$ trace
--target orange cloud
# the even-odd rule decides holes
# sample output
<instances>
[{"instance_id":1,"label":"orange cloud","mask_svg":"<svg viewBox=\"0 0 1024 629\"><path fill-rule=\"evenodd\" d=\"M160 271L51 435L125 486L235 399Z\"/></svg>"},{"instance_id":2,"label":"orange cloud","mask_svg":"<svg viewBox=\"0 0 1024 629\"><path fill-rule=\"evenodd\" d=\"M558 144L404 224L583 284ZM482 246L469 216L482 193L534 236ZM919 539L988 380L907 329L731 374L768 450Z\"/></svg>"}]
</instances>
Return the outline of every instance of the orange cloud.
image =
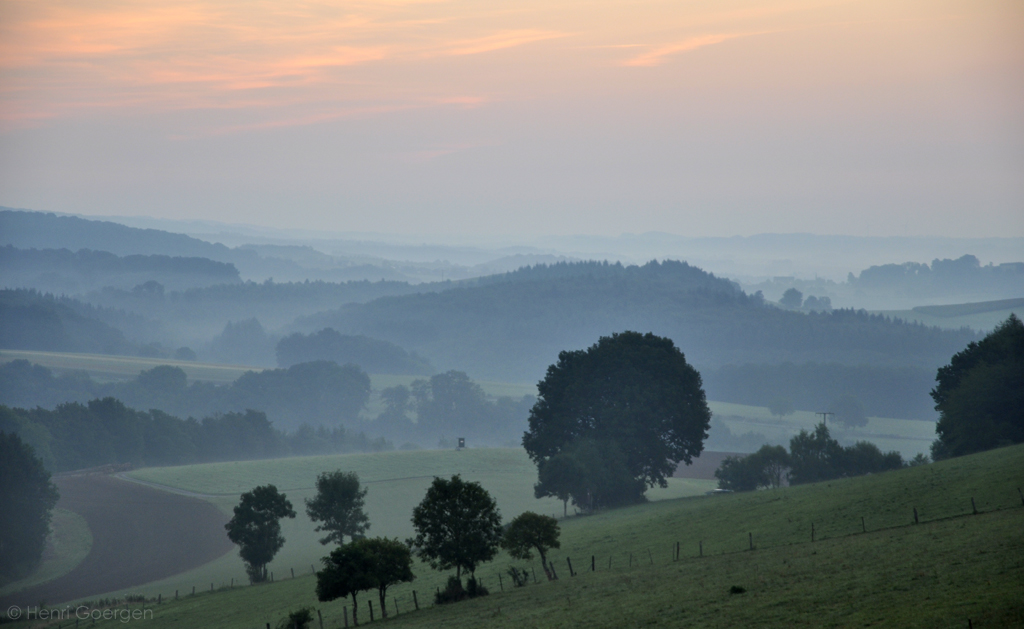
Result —
<instances>
[{"instance_id":1,"label":"orange cloud","mask_svg":"<svg viewBox=\"0 0 1024 629\"><path fill-rule=\"evenodd\" d=\"M735 38L747 36L754 33L736 33L732 34L716 34L694 37L677 43L661 46L626 61L620 65L635 67L647 67L660 65L670 56L678 53L690 51L695 49L720 43Z\"/></svg>"},{"instance_id":2,"label":"orange cloud","mask_svg":"<svg viewBox=\"0 0 1024 629\"><path fill-rule=\"evenodd\" d=\"M445 50L445 54L454 55L468 55L479 54L507 48L515 47L539 41L567 36L567 33L538 30L523 29L519 30L503 31L483 37L452 42Z\"/></svg>"}]
</instances>

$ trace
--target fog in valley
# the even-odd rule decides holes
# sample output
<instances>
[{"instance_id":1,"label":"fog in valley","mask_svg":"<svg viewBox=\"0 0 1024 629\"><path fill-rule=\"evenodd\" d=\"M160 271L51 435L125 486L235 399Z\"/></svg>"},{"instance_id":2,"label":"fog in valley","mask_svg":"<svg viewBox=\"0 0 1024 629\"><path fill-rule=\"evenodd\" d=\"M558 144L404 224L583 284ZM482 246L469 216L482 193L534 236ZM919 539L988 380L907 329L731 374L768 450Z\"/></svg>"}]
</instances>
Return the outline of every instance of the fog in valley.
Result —
<instances>
[{"instance_id":1,"label":"fog in valley","mask_svg":"<svg viewBox=\"0 0 1024 629\"><path fill-rule=\"evenodd\" d=\"M1024 492L1024 5L1012 0L622 2L488 4L468 2L128 3L0 3L0 536L0 624L26 629L95 626L339 629L386 622L395 627L1024 627L1021 515Z\"/></svg>"}]
</instances>

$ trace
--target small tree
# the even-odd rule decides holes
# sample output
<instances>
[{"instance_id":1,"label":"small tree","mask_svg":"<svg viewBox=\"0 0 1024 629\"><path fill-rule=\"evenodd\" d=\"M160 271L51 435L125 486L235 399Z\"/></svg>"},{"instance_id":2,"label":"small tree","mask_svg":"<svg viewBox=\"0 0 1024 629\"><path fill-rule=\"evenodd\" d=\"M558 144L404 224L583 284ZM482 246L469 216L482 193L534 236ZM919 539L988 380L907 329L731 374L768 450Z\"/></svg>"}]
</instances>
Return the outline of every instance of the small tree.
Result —
<instances>
[{"instance_id":1,"label":"small tree","mask_svg":"<svg viewBox=\"0 0 1024 629\"><path fill-rule=\"evenodd\" d=\"M768 406L770 413L775 416L782 417L793 414L795 411L795 407L790 399L781 397L777 397L772 399Z\"/></svg>"},{"instance_id":2,"label":"small tree","mask_svg":"<svg viewBox=\"0 0 1024 629\"><path fill-rule=\"evenodd\" d=\"M727 457L715 473L720 488L736 491L750 491L761 487L774 488L780 487L787 478L790 463L788 454L783 446L773 446L765 444L756 452L745 457Z\"/></svg>"},{"instance_id":3,"label":"small tree","mask_svg":"<svg viewBox=\"0 0 1024 629\"><path fill-rule=\"evenodd\" d=\"M803 302L803 296L802 292L795 288L790 288L784 292L782 298L780 298L779 303L783 306L790 309L799 309Z\"/></svg>"},{"instance_id":4,"label":"small tree","mask_svg":"<svg viewBox=\"0 0 1024 629\"><path fill-rule=\"evenodd\" d=\"M296 518L295 512L284 494L279 493L275 485L257 486L252 491L242 494L240 504L234 508L234 515L225 526L230 540L241 547L239 553L246 565L246 571L252 583L267 581L267 571L266 567L283 545L285 541L280 528L280 519L285 517Z\"/></svg>"},{"instance_id":5,"label":"small tree","mask_svg":"<svg viewBox=\"0 0 1024 629\"><path fill-rule=\"evenodd\" d=\"M30 446L24 444L18 435L0 432L0 585L24 576L41 557L50 528L52 510L60 497L57 489L50 480L50 476Z\"/></svg>"},{"instance_id":6,"label":"small tree","mask_svg":"<svg viewBox=\"0 0 1024 629\"><path fill-rule=\"evenodd\" d=\"M372 589L377 586L374 576L374 557L367 547L367 540L363 539L338 547L321 560L325 568L317 573L316 593L319 601L325 602L348 596L352 596L353 623L358 627L358 605L357 596L359 592Z\"/></svg>"},{"instance_id":7,"label":"small tree","mask_svg":"<svg viewBox=\"0 0 1024 629\"><path fill-rule=\"evenodd\" d=\"M375 538L357 541L372 558L372 576L379 595L380 606L383 616L387 618L386 594L387 588L393 585L414 580L415 576L412 572L412 556L409 547L396 539Z\"/></svg>"},{"instance_id":8,"label":"small tree","mask_svg":"<svg viewBox=\"0 0 1024 629\"><path fill-rule=\"evenodd\" d=\"M525 512L511 521L502 538L501 545L513 558L525 560L533 559L532 551L536 550L539 554L544 572L551 577L546 558L547 551L553 548L560 548L559 534L560 530L557 520L553 517L541 515L531 512Z\"/></svg>"},{"instance_id":9,"label":"small tree","mask_svg":"<svg viewBox=\"0 0 1024 629\"><path fill-rule=\"evenodd\" d=\"M479 483L463 481L458 474L447 480L435 478L425 497L413 511L412 522L417 534L407 542L417 555L427 560L435 570L456 569L456 578L461 579L462 570L467 570L474 576L476 566L495 557L501 536L501 517L495 501Z\"/></svg>"},{"instance_id":10,"label":"small tree","mask_svg":"<svg viewBox=\"0 0 1024 629\"><path fill-rule=\"evenodd\" d=\"M836 420L843 424L848 428L857 427L863 427L868 425L868 419L865 413L863 405L858 398L850 394L843 394L836 398L830 406L829 410L835 414Z\"/></svg>"},{"instance_id":11,"label":"small tree","mask_svg":"<svg viewBox=\"0 0 1024 629\"><path fill-rule=\"evenodd\" d=\"M311 500L306 499L306 512L312 521L321 523L314 530L329 532L326 536L320 540L321 545L332 542L343 544L345 535L353 539L361 536L369 527L369 520L363 509L367 489L360 490L359 476L354 472L342 472L338 470L333 472L325 472L318 475L316 482L317 495Z\"/></svg>"}]
</instances>

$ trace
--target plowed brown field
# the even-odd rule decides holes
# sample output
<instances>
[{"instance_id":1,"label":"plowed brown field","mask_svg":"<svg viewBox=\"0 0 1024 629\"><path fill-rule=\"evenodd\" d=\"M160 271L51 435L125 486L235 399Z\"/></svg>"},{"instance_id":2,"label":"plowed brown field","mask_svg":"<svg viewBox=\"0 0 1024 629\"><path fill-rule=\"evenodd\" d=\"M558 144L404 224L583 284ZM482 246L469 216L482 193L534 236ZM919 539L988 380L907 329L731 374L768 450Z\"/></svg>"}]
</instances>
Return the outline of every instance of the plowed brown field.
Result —
<instances>
[{"instance_id":1,"label":"plowed brown field","mask_svg":"<svg viewBox=\"0 0 1024 629\"><path fill-rule=\"evenodd\" d=\"M86 520L93 536L93 547L83 562L69 573L52 581L3 597L0 610L12 605L38 605L41 601L51 605L123 589L168 577L216 559L233 548L223 528L229 518L213 505L198 499L162 491L101 474L53 478L62 496L57 506L79 513Z\"/></svg>"}]
</instances>

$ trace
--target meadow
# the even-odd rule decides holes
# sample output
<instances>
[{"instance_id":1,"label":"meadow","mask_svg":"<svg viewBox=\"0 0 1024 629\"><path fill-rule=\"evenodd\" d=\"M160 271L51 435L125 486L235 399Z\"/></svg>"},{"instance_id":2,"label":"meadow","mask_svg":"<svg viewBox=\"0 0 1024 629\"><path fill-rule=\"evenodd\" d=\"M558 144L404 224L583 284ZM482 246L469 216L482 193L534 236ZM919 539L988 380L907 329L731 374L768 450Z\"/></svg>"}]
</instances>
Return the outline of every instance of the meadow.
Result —
<instances>
[{"instance_id":1,"label":"meadow","mask_svg":"<svg viewBox=\"0 0 1024 629\"><path fill-rule=\"evenodd\" d=\"M310 564L317 564L326 551L304 511L304 499L313 497L317 473L338 469L357 472L367 490L366 509L371 521L370 535L405 539L413 534L410 518L413 507L421 501L434 477L460 474L465 479L478 482L494 497L506 521L527 510L562 517L564 504L555 499L537 499L532 495L537 471L522 449L482 448L478 449L404 451L364 454L334 455L220 463L162 468L144 468L127 473L129 478L200 495L230 514L241 493L261 484L274 483L295 506L298 518L283 520L282 527L287 543L268 568L278 575L309 573ZM150 595L178 590L189 591L197 584L208 589L211 582L216 586L244 582L245 576L242 564L236 553L230 554L194 570L132 590ZM650 500L662 500L703 494L717 485L714 481L673 478L666 489L656 488L649 492Z\"/></svg>"},{"instance_id":2,"label":"meadow","mask_svg":"<svg viewBox=\"0 0 1024 629\"><path fill-rule=\"evenodd\" d=\"M88 525L82 516L70 510L58 508L53 511L51 522L52 533L48 539L40 563L32 573L24 578L0 588L0 596L19 590L50 581L66 574L80 564L89 553L92 547L92 536Z\"/></svg>"},{"instance_id":3,"label":"meadow","mask_svg":"<svg viewBox=\"0 0 1024 629\"><path fill-rule=\"evenodd\" d=\"M861 626L952 627L1019 626L1024 622L1024 499L1017 489L1024 486L1024 446L1013 447L883 474L766 491L665 500L562 521L562 548L552 554L560 579L511 589L507 575L500 583L497 575L511 563L503 556L477 570L492 596L446 606L430 607L430 594L447 576L416 565L417 581L393 588L387 604L400 613L386 622L393 627L610 627ZM344 627L344 609L351 601L316 602L313 576L300 574L255 587L239 586L169 601L166 588L160 605L147 604L154 611L147 627L212 626L231 628L274 626L290 611L307 605L320 610L327 628ZM360 597L361 619L368 620L367 595ZM412 614L412 590L417 590L421 611ZM570 577L566 559L571 559L578 575Z\"/></svg>"}]
</instances>

